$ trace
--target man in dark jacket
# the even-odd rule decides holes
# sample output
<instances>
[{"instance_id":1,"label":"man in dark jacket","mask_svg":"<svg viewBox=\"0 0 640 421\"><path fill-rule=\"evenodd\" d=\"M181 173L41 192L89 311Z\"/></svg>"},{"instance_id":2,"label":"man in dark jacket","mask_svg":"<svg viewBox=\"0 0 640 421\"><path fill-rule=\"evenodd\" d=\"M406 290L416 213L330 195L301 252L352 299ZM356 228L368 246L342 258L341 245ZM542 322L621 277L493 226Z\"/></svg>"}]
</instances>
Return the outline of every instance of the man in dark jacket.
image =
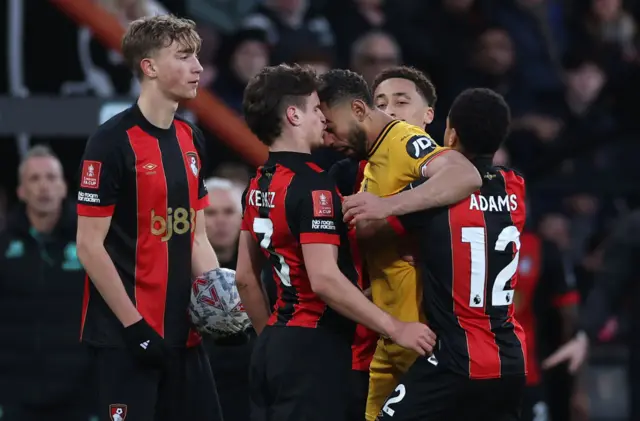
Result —
<instances>
[{"instance_id":1,"label":"man in dark jacket","mask_svg":"<svg viewBox=\"0 0 640 421\"><path fill-rule=\"evenodd\" d=\"M573 340L569 341L543 362L546 369L567 361L570 373L575 373L587 359L589 345L597 340L598 333L609 319L627 299L633 299L629 340L629 360L628 375L630 390L629 402L631 406L629 420L640 420L640 334L640 310L637 284L638 280L637 263L640 256L640 209L636 209L620 221L606 244L602 268L596 276L593 287L581 311L579 323L581 329Z\"/></svg>"},{"instance_id":2,"label":"man in dark jacket","mask_svg":"<svg viewBox=\"0 0 640 421\"><path fill-rule=\"evenodd\" d=\"M74 210L65 208L66 187L60 162L47 148L39 146L32 149L19 167L18 196L22 203L9 218L6 230L0 234L0 407L3 421L86 421L90 419L92 398L90 393L93 389L87 381L89 366L86 351L79 341L84 275L76 254L75 238L76 226Z\"/></svg>"}]
</instances>

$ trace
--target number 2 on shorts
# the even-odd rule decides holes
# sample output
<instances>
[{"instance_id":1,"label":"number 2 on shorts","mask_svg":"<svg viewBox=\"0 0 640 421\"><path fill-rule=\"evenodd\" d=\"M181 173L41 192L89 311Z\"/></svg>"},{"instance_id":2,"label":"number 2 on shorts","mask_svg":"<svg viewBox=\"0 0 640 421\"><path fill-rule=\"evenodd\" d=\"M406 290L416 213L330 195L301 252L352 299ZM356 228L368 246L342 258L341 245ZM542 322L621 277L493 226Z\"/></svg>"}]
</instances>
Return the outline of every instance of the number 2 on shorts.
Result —
<instances>
[{"instance_id":1,"label":"number 2 on shorts","mask_svg":"<svg viewBox=\"0 0 640 421\"><path fill-rule=\"evenodd\" d=\"M403 400L406 394L406 389L403 384L399 384L394 391L399 393L398 395L388 399L385 403L382 409L383 412L392 417L395 413L395 410L390 407L393 404L395 404Z\"/></svg>"}]
</instances>

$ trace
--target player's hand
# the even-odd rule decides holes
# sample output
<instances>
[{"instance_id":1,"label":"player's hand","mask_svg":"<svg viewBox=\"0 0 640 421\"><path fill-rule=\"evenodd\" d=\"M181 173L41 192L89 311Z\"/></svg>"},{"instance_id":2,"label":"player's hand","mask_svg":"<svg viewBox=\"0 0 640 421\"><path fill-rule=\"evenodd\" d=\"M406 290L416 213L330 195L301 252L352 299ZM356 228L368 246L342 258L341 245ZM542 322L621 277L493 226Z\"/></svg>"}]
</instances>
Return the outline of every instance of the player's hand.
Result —
<instances>
[{"instance_id":1,"label":"player's hand","mask_svg":"<svg viewBox=\"0 0 640 421\"><path fill-rule=\"evenodd\" d=\"M582 365L585 361L587 357L589 345L588 338L584 332L579 332L576 337L566 343L546 359L542 363L543 368L548 369L565 362L569 364L568 369L571 374L575 373Z\"/></svg>"},{"instance_id":2,"label":"player's hand","mask_svg":"<svg viewBox=\"0 0 640 421\"><path fill-rule=\"evenodd\" d=\"M416 351L423 356L431 354L436 343L436 335L427 325L419 322L403 322L397 321L394 331L390 336L393 341L402 347Z\"/></svg>"},{"instance_id":3,"label":"player's hand","mask_svg":"<svg viewBox=\"0 0 640 421\"><path fill-rule=\"evenodd\" d=\"M162 337L143 319L129 326L124 329L124 340L128 349L139 362L144 365L157 368L163 368L167 362L168 354L168 350Z\"/></svg>"},{"instance_id":4,"label":"player's hand","mask_svg":"<svg viewBox=\"0 0 640 421\"><path fill-rule=\"evenodd\" d=\"M377 220L384 219L391 215L391 208L386 200L367 192L362 192L344 198L342 206L344 214L344 221L354 223L363 220Z\"/></svg>"}]
</instances>

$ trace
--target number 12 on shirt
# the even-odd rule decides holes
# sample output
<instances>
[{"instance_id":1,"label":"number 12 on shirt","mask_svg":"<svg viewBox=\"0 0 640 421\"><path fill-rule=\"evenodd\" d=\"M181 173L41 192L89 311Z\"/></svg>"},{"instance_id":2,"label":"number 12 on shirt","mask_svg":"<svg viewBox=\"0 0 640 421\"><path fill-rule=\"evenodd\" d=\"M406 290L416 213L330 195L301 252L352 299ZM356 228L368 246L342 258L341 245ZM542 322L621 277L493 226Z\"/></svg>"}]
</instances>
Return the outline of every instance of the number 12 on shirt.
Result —
<instances>
[{"instance_id":1,"label":"number 12 on shirt","mask_svg":"<svg viewBox=\"0 0 640 421\"><path fill-rule=\"evenodd\" d=\"M493 251L504 252L509 244L514 243L516 247L516 252L514 258L498 274L494 280L486 283L492 286L492 306L505 306L513 303L513 289L505 289L506 284L511 280L516 273L518 267L520 246L520 233L516 227L512 225L504 228L500 233L497 240L493 246L493 250L487 250L487 241L484 227L465 227L461 228L462 242L470 244L471 262L471 272L469 306L473 308L484 307L485 293L485 281L488 268L486 256Z\"/></svg>"}]
</instances>

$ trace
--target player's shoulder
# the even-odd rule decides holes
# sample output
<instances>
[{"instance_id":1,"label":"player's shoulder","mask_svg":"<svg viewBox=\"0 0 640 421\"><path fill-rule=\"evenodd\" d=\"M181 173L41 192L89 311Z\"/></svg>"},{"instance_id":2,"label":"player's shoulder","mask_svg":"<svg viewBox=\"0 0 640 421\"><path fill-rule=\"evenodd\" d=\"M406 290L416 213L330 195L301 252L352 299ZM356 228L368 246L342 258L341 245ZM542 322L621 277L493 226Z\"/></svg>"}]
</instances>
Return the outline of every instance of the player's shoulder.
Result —
<instances>
[{"instance_id":1,"label":"player's shoulder","mask_svg":"<svg viewBox=\"0 0 640 421\"><path fill-rule=\"evenodd\" d=\"M514 176L524 181L524 177L522 173L519 171L515 169L509 167L503 166L494 166L494 167L496 171L500 171L505 174L509 176Z\"/></svg>"},{"instance_id":2,"label":"player's shoulder","mask_svg":"<svg viewBox=\"0 0 640 421\"><path fill-rule=\"evenodd\" d=\"M313 162L310 161L299 164L294 170L294 180L298 186L302 187L317 188L333 188L336 184L330 173Z\"/></svg>"},{"instance_id":3,"label":"player's shoulder","mask_svg":"<svg viewBox=\"0 0 640 421\"><path fill-rule=\"evenodd\" d=\"M127 132L132 128L136 126L135 118L133 114L133 107L130 107L113 116L99 126L90 138L90 142L93 139L105 139L118 140L122 141L127 139Z\"/></svg>"},{"instance_id":4,"label":"player's shoulder","mask_svg":"<svg viewBox=\"0 0 640 421\"><path fill-rule=\"evenodd\" d=\"M196 125L187 119L177 114L176 115L174 119L174 120L177 125L181 125L187 127L193 134L194 139L200 140L204 137L202 130Z\"/></svg>"},{"instance_id":5,"label":"player's shoulder","mask_svg":"<svg viewBox=\"0 0 640 421\"><path fill-rule=\"evenodd\" d=\"M399 123L393 127L390 136L389 148L393 150L397 153L405 154L409 157L415 159L421 159L431 154L440 147L430 135L426 132L424 128L412 125L403 121L399 121Z\"/></svg>"}]
</instances>

